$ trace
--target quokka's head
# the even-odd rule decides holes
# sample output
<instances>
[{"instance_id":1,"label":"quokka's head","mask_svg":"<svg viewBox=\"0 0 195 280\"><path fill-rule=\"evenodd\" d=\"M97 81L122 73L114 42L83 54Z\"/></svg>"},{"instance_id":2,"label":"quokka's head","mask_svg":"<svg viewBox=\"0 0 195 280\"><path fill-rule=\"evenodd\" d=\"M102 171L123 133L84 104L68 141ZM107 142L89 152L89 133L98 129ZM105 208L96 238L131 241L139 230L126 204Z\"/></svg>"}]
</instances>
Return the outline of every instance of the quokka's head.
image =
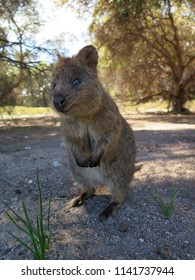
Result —
<instances>
[{"instance_id":1,"label":"quokka's head","mask_svg":"<svg viewBox=\"0 0 195 280\"><path fill-rule=\"evenodd\" d=\"M66 116L86 116L94 113L98 108L102 98L102 93L101 86L97 78L97 72L98 54L96 49L93 45L88 45L79 51L77 55L71 58L58 55L58 60L53 69L52 76L52 83L50 93L50 101L52 106L57 112Z\"/></svg>"}]
</instances>

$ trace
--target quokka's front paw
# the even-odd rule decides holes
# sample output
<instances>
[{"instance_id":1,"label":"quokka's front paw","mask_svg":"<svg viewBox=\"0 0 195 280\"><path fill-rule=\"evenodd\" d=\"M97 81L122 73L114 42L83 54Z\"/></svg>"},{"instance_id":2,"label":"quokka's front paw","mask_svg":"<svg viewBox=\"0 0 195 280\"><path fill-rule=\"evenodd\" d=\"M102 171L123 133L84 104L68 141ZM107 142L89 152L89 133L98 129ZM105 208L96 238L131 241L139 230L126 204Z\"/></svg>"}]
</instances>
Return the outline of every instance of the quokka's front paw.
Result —
<instances>
[{"instance_id":1,"label":"quokka's front paw","mask_svg":"<svg viewBox=\"0 0 195 280\"><path fill-rule=\"evenodd\" d=\"M76 160L77 165L81 167L87 168L88 167L92 167L90 166L91 164L90 158L89 158L85 160Z\"/></svg>"},{"instance_id":2,"label":"quokka's front paw","mask_svg":"<svg viewBox=\"0 0 195 280\"><path fill-rule=\"evenodd\" d=\"M100 162L101 162L102 155L92 155L92 157L91 155L89 159L90 165L89 166L90 168L100 166Z\"/></svg>"},{"instance_id":3,"label":"quokka's front paw","mask_svg":"<svg viewBox=\"0 0 195 280\"><path fill-rule=\"evenodd\" d=\"M86 168L88 167L92 168L95 167L100 166L101 156L97 155L99 156L95 155L93 155L88 158L84 160L79 159L79 161L77 157L77 159L75 159L78 166Z\"/></svg>"}]
</instances>

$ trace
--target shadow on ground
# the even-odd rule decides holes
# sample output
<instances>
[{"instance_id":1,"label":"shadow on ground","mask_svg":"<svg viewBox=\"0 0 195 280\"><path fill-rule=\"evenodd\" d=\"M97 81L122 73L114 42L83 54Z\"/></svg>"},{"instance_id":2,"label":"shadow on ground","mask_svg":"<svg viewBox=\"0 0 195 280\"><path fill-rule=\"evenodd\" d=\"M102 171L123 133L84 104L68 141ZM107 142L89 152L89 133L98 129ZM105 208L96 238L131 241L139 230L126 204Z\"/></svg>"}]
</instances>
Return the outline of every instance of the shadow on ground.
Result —
<instances>
[{"instance_id":1,"label":"shadow on ground","mask_svg":"<svg viewBox=\"0 0 195 280\"><path fill-rule=\"evenodd\" d=\"M22 120L18 121L17 126L0 127L0 196L9 203L17 211L21 212L21 200L26 201L31 217L36 217L38 195L36 177L36 170L39 170L41 184L45 205L48 200L48 195L52 190L52 210L51 223L52 245L47 257L51 259L193 259L195 255L195 238L194 234L195 220L195 208L194 204L195 192L194 168L195 164L195 133L194 116L168 118L163 116L139 117L127 115L127 119L131 122L134 129L137 147L137 170L126 200L118 212L104 223L99 221L99 214L110 201L108 189L97 190L97 195L90 199L81 207L65 211L65 207L68 201L79 193L79 189L73 179L69 170L66 150L60 132L58 119L48 119ZM0 202L0 259L32 259L31 255L6 232L10 231L20 234L7 218L5 214L5 207ZM172 188L179 190L175 201L173 215L167 220L152 197L151 192L160 195L165 202L169 201Z\"/></svg>"}]
</instances>

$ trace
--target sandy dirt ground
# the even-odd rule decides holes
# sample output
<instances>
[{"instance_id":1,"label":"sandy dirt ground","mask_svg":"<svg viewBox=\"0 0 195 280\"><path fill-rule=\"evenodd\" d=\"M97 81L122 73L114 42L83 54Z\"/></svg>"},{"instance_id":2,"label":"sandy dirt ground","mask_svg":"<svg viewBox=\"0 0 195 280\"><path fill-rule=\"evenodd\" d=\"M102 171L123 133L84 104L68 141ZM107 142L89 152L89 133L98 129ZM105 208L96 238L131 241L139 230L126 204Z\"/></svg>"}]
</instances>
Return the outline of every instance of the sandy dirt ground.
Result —
<instances>
[{"instance_id":1,"label":"sandy dirt ground","mask_svg":"<svg viewBox=\"0 0 195 280\"><path fill-rule=\"evenodd\" d=\"M59 120L49 117L30 119L19 119L17 123L9 122L0 124L0 197L22 216L22 199L26 203L31 219L35 222L38 211L38 193L36 177L36 172L38 168L43 196L43 206L46 210L50 191L52 191L51 208L51 220L50 231L52 239L50 249L47 253L47 259L173 259L195 259L195 115L183 116L153 115L137 115L125 114L125 117L132 126L134 130L137 145L136 172L125 201L118 211L106 221L102 222L99 219L99 214L110 201L108 188L97 190L97 195L87 200L83 206L65 211L68 200L81 193L69 170L66 148L63 142L60 131ZM6 208L0 201L0 259L33 259L32 255L7 232L9 231L21 237L29 244L29 239L20 232L10 221L5 214ZM165 203L169 203L172 191L177 191L171 218L167 219L164 215L152 196L151 192L161 197Z\"/></svg>"}]
</instances>

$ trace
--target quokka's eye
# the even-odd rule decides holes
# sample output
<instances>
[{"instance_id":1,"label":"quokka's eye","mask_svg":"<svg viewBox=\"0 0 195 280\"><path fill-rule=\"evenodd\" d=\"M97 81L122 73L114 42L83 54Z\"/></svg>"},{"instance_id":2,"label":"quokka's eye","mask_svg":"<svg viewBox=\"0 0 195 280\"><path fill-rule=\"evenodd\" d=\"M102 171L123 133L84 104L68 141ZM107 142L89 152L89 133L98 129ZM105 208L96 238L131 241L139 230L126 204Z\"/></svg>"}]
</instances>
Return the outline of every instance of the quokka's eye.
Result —
<instances>
[{"instance_id":1,"label":"quokka's eye","mask_svg":"<svg viewBox=\"0 0 195 280\"><path fill-rule=\"evenodd\" d=\"M75 87L77 87L79 84L80 86L81 80L80 78L75 78L72 82L72 86Z\"/></svg>"}]
</instances>

